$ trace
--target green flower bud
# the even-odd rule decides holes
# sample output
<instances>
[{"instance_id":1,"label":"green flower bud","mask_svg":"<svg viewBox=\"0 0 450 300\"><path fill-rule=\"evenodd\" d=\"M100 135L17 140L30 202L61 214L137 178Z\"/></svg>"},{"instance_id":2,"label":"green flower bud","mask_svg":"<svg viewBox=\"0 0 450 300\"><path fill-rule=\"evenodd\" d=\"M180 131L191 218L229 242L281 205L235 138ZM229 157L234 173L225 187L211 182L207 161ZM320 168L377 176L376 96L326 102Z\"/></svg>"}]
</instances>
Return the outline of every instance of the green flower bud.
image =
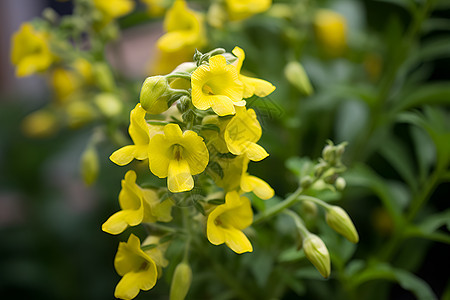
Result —
<instances>
[{"instance_id":1,"label":"green flower bud","mask_svg":"<svg viewBox=\"0 0 450 300\"><path fill-rule=\"evenodd\" d=\"M95 103L103 115L110 118L115 116L119 114L122 110L122 103L118 97L114 94L108 93L101 93L96 96L94 100Z\"/></svg>"},{"instance_id":2,"label":"green flower bud","mask_svg":"<svg viewBox=\"0 0 450 300\"><path fill-rule=\"evenodd\" d=\"M303 239L303 246L304 252L307 258L316 268L325 279L330 275L331 267L329 252L324 243L318 236L314 234L310 234Z\"/></svg>"},{"instance_id":3,"label":"green flower bud","mask_svg":"<svg viewBox=\"0 0 450 300\"><path fill-rule=\"evenodd\" d=\"M317 206L314 202L307 200L303 201L302 202L301 207L304 212L309 215L313 217L315 217L317 214L317 210L318 212Z\"/></svg>"},{"instance_id":4,"label":"green flower bud","mask_svg":"<svg viewBox=\"0 0 450 300\"><path fill-rule=\"evenodd\" d=\"M300 182L300 186L304 189L306 189L310 187L313 181L314 180L310 177L312 176L307 175L302 178Z\"/></svg>"},{"instance_id":5,"label":"green flower bud","mask_svg":"<svg viewBox=\"0 0 450 300\"><path fill-rule=\"evenodd\" d=\"M322 156L325 161L330 163L333 164L336 159L335 147L331 144L325 146L322 152Z\"/></svg>"},{"instance_id":6,"label":"green flower bud","mask_svg":"<svg viewBox=\"0 0 450 300\"><path fill-rule=\"evenodd\" d=\"M300 63L296 61L291 61L285 66L284 71L285 76L288 81L301 92L306 95L310 95L313 91L311 84L307 75L304 69Z\"/></svg>"},{"instance_id":7,"label":"green flower bud","mask_svg":"<svg viewBox=\"0 0 450 300\"><path fill-rule=\"evenodd\" d=\"M144 82L141 89L140 98L140 102L142 106L148 113L153 114L159 114L167 110L168 106L167 102L170 98L170 93L168 93L170 88L167 80L165 76L154 76L146 78Z\"/></svg>"},{"instance_id":8,"label":"green flower bud","mask_svg":"<svg viewBox=\"0 0 450 300\"><path fill-rule=\"evenodd\" d=\"M321 163L315 166L315 170L314 175L315 177L319 178L324 174L328 167L326 163L325 162L321 162Z\"/></svg>"},{"instance_id":9,"label":"green flower bud","mask_svg":"<svg viewBox=\"0 0 450 300\"><path fill-rule=\"evenodd\" d=\"M92 146L88 146L82 155L81 160L81 175L86 185L90 185L94 183L96 180L98 176L99 170L99 162L98 155L96 149Z\"/></svg>"},{"instance_id":10,"label":"green flower bud","mask_svg":"<svg viewBox=\"0 0 450 300\"><path fill-rule=\"evenodd\" d=\"M348 240L353 243L357 243L359 241L359 237L354 225L349 216L344 209L338 206L331 206L327 208L326 219L327 224L334 230L343 236Z\"/></svg>"},{"instance_id":11,"label":"green flower bud","mask_svg":"<svg viewBox=\"0 0 450 300\"><path fill-rule=\"evenodd\" d=\"M339 176L336 180L335 184L336 188L340 191L344 190L346 186L346 182L344 178L340 177Z\"/></svg>"},{"instance_id":12,"label":"green flower bud","mask_svg":"<svg viewBox=\"0 0 450 300\"><path fill-rule=\"evenodd\" d=\"M190 287L192 279L192 271L188 263L184 262L180 262L177 266L174 272L170 290L170 300L181 300L185 299Z\"/></svg>"},{"instance_id":13,"label":"green flower bud","mask_svg":"<svg viewBox=\"0 0 450 300\"><path fill-rule=\"evenodd\" d=\"M110 69L107 64L101 63L96 63L93 67L94 78L96 79L96 83L103 91L110 92L114 91L115 87L115 84L113 76Z\"/></svg>"}]
</instances>

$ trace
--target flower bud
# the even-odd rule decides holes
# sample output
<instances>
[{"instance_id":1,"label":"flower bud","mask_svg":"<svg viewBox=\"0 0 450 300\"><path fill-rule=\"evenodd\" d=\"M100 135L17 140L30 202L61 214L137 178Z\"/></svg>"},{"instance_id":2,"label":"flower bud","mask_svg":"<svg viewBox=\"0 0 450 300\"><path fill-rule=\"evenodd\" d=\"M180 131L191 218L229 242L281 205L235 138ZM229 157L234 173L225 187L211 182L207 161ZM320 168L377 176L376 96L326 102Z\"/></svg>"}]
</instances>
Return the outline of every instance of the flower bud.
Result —
<instances>
[{"instance_id":1,"label":"flower bud","mask_svg":"<svg viewBox=\"0 0 450 300\"><path fill-rule=\"evenodd\" d=\"M336 206L332 206L327 209L326 217L326 221L329 226L334 230L343 236L348 240L353 243L357 243L359 241L359 237L354 225L346 211L340 207Z\"/></svg>"},{"instance_id":2,"label":"flower bud","mask_svg":"<svg viewBox=\"0 0 450 300\"><path fill-rule=\"evenodd\" d=\"M153 76L147 78L143 83L140 95L140 102L142 106L148 113L153 114L159 114L167 110L168 106L167 102L171 96L167 92L169 89L169 85L167 80L165 76Z\"/></svg>"},{"instance_id":3,"label":"flower bud","mask_svg":"<svg viewBox=\"0 0 450 300\"><path fill-rule=\"evenodd\" d=\"M322 152L322 156L325 161L330 163L334 162L336 157L335 148L332 144L329 144L324 147Z\"/></svg>"},{"instance_id":4,"label":"flower bud","mask_svg":"<svg viewBox=\"0 0 450 300\"><path fill-rule=\"evenodd\" d=\"M95 97L94 101L97 106L103 115L110 118L115 116L119 114L122 110L122 103L115 94L107 93L100 93Z\"/></svg>"},{"instance_id":5,"label":"flower bud","mask_svg":"<svg viewBox=\"0 0 450 300\"><path fill-rule=\"evenodd\" d=\"M340 177L339 176L336 180L335 184L336 188L340 191L343 191L344 190L346 186L346 182L344 178Z\"/></svg>"},{"instance_id":6,"label":"flower bud","mask_svg":"<svg viewBox=\"0 0 450 300\"><path fill-rule=\"evenodd\" d=\"M96 149L92 146L88 146L82 155L81 160L81 173L83 180L84 181L86 185L90 185L94 183L96 180L98 176L99 170L99 164L98 155Z\"/></svg>"},{"instance_id":7,"label":"flower bud","mask_svg":"<svg viewBox=\"0 0 450 300\"><path fill-rule=\"evenodd\" d=\"M315 217L317 214L317 206L314 202L307 200L303 201L302 202L301 207L304 212L312 217Z\"/></svg>"},{"instance_id":8,"label":"flower bud","mask_svg":"<svg viewBox=\"0 0 450 300\"><path fill-rule=\"evenodd\" d=\"M181 300L185 299L190 287L192 279L192 271L188 263L184 262L180 262L177 266L174 272L170 290L170 300Z\"/></svg>"},{"instance_id":9,"label":"flower bud","mask_svg":"<svg viewBox=\"0 0 450 300\"><path fill-rule=\"evenodd\" d=\"M316 234L311 234L303 239L303 246L304 252L307 258L316 268L325 279L330 275L331 267L329 252L324 243Z\"/></svg>"},{"instance_id":10,"label":"flower bud","mask_svg":"<svg viewBox=\"0 0 450 300\"><path fill-rule=\"evenodd\" d=\"M307 175L302 178L300 182L300 186L304 189L306 189L310 187L313 181L314 180L310 177L312 176Z\"/></svg>"},{"instance_id":11,"label":"flower bud","mask_svg":"<svg viewBox=\"0 0 450 300\"><path fill-rule=\"evenodd\" d=\"M101 63L96 63L93 67L94 78L95 78L97 82L96 81L97 84L103 91L110 92L114 91L115 87L115 84L114 79L112 73L110 69L107 64Z\"/></svg>"},{"instance_id":12,"label":"flower bud","mask_svg":"<svg viewBox=\"0 0 450 300\"><path fill-rule=\"evenodd\" d=\"M313 91L311 84L307 75L304 69L300 63L296 61L291 61L285 66L284 71L285 76L288 81L301 92L306 95L310 95Z\"/></svg>"}]
</instances>

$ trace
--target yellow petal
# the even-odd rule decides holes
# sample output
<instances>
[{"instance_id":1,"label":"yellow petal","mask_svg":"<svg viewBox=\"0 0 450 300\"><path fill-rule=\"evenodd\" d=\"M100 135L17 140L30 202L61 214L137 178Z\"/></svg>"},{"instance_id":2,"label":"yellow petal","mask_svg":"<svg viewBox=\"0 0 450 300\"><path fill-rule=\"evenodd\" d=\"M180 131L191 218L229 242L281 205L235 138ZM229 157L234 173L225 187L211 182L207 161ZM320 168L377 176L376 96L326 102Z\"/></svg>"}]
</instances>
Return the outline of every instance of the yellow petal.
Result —
<instances>
[{"instance_id":1,"label":"yellow petal","mask_svg":"<svg viewBox=\"0 0 450 300\"><path fill-rule=\"evenodd\" d=\"M269 82L261 79L248 77L243 75L240 75L240 79L244 84L245 91L247 91L247 95L244 95L244 99L250 97L254 94L260 97L264 97L272 93L276 88L275 86L274 86ZM248 94L251 93L251 95Z\"/></svg>"},{"instance_id":2,"label":"yellow petal","mask_svg":"<svg viewBox=\"0 0 450 300\"><path fill-rule=\"evenodd\" d=\"M170 222L172 219L171 210L172 212L172 207L174 206L174 202L170 199L166 199L155 207L152 212L155 217L156 217L158 221L163 222Z\"/></svg>"},{"instance_id":3,"label":"yellow petal","mask_svg":"<svg viewBox=\"0 0 450 300\"><path fill-rule=\"evenodd\" d=\"M123 166L131 162L134 158L135 146L133 145L129 145L121 148L112 153L109 159L116 164L120 166Z\"/></svg>"},{"instance_id":4,"label":"yellow petal","mask_svg":"<svg viewBox=\"0 0 450 300\"><path fill-rule=\"evenodd\" d=\"M188 44L192 41L193 37L193 36L192 32L185 30L177 30L179 31L175 31L169 32L162 36L157 42L157 46L161 51L170 52L175 52L182 48L187 44Z\"/></svg>"},{"instance_id":5,"label":"yellow petal","mask_svg":"<svg viewBox=\"0 0 450 300\"><path fill-rule=\"evenodd\" d=\"M149 141L149 132L147 124L145 120L146 111L142 108L141 104L138 103L134 109L130 113L130 120L129 133L133 141L137 145L148 145Z\"/></svg>"},{"instance_id":6,"label":"yellow petal","mask_svg":"<svg viewBox=\"0 0 450 300\"><path fill-rule=\"evenodd\" d=\"M168 178L167 182L169 191L174 193L188 191L193 189L194 183L190 170L189 166L186 160L174 160L176 159L170 161L168 169Z\"/></svg>"},{"instance_id":7,"label":"yellow petal","mask_svg":"<svg viewBox=\"0 0 450 300\"><path fill-rule=\"evenodd\" d=\"M190 130L188 130L183 133L183 138L181 143L180 143L183 147L183 158L188 164L192 175L198 174L204 171L209 161L209 153L205 144L202 137L198 136L198 134Z\"/></svg>"},{"instance_id":8,"label":"yellow petal","mask_svg":"<svg viewBox=\"0 0 450 300\"><path fill-rule=\"evenodd\" d=\"M252 191L255 195L264 200L271 199L274 195L274 190L266 182L259 178L254 176L251 176L246 174L242 176L240 185L242 190L245 192L250 192Z\"/></svg>"},{"instance_id":9,"label":"yellow petal","mask_svg":"<svg viewBox=\"0 0 450 300\"><path fill-rule=\"evenodd\" d=\"M242 67L243 62L245 59L245 52L240 47L236 46L232 51L232 52L238 59L235 64L238 71L239 73Z\"/></svg>"},{"instance_id":10,"label":"yellow petal","mask_svg":"<svg viewBox=\"0 0 450 300\"><path fill-rule=\"evenodd\" d=\"M119 282L116 287L114 295L116 298L123 299L131 299L135 298L138 294L141 289L145 291L149 290L156 284L157 274L156 266L149 270L135 273L133 272L125 274Z\"/></svg>"},{"instance_id":11,"label":"yellow petal","mask_svg":"<svg viewBox=\"0 0 450 300\"><path fill-rule=\"evenodd\" d=\"M170 158L168 154L172 145L167 142L163 134L158 134L151 138L148 148L149 167L152 173L159 177L159 178L163 178L167 177Z\"/></svg>"},{"instance_id":12,"label":"yellow petal","mask_svg":"<svg viewBox=\"0 0 450 300\"><path fill-rule=\"evenodd\" d=\"M246 252L252 252L253 248L250 242L246 236L243 232L237 229L232 228L225 231L226 239L225 243L230 249L239 254Z\"/></svg>"},{"instance_id":13,"label":"yellow petal","mask_svg":"<svg viewBox=\"0 0 450 300\"><path fill-rule=\"evenodd\" d=\"M253 161L260 161L267 157L269 155L263 147L255 143L249 143L246 148L245 153L248 158Z\"/></svg>"},{"instance_id":14,"label":"yellow petal","mask_svg":"<svg viewBox=\"0 0 450 300\"><path fill-rule=\"evenodd\" d=\"M128 226L135 226L141 223L142 219L142 211L136 210L138 211L128 210L122 210L112 215L102 226L102 230L110 234L114 234L114 235L122 233Z\"/></svg>"},{"instance_id":15,"label":"yellow petal","mask_svg":"<svg viewBox=\"0 0 450 300\"><path fill-rule=\"evenodd\" d=\"M219 95L213 95L215 96L210 96L211 106L213 110L217 115L222 116L235 114L234 102L228 97L227 96Z\"/></svg>"}]
</instances>

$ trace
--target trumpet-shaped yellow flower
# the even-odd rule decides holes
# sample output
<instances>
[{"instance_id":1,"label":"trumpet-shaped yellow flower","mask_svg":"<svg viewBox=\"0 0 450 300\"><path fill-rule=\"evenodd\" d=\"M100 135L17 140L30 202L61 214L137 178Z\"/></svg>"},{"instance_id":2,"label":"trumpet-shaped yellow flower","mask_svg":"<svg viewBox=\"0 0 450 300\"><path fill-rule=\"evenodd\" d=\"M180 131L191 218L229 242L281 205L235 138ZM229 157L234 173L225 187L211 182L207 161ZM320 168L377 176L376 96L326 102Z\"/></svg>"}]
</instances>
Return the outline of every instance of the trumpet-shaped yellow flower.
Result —
<instances>
[{"instance_id":1,"label":"trumpet-shaped yellow flower","mask_svg":"<svg viewBox=\"0 0 450 300\"><path fill-rule=\"evenodd\" d=\"M245 100L242 100L243 90L243 86L238 77L238 73L236 67L232 65L227 65L225 57L221 55L217 55L209 58L209 65L203 65L197 68L193 73L191 77L192 95L192 102L195 107L201 110L212 108L214 112L220 116L235 114L235 106L245 106Z\"/></svg>"},{"instance_id":2,"label":"trumpet-shaped yellow flower","mask_svg":"<svg viewBox=\"0 0 450 300\"><path fill-rule=\"evenodd\" d=\"M182 192L191 190L195 184L192 176L200 173L204 171L209 161L209 154L202 137L198 136L194 131L187 130L183 133L177 124L169 124L164 127L164 133L155 135L150 141L148 149L149 167L152 173L161 178L167 178L168 189L172 192Z\"/></svg>"},{"instance_id":3,"label":"trumpet-shaped yellow flower","mask_svg":"<svg viewBox=\"0 0 450 300\"><path fill-rule=\"evenodd\" d=\"M322 9L317 12L314 19L314 24L315 34L318 41L321 45L325 52L331 56L337 56L342 55L346 48L346 43L347 27L345 18L341 15L333 11L329 10Z\"/></svg>"},{"instance_id":4,"label":"trumpet-shaped yellow flower","mask_svg":"<svg viewBox=\"0 0 450 300\"><path fill-rule=\"evenodd\" d=\"M135 4L133 0L93 0L95 7L104 14L105 19L112 19L120 17L125 15L131 12L134 8Z\"/></svg>"},{"instance_id":5,"label":"trumpet-shaped yellow flower","mask_svg":"<svg viewBox=\"0 0 450 300\"><path fill-rule=\"evenodd\" d=\"M272 1L270 0L226 0L227 9L229 16L230 20L241 20L249 17L255 14L261 13L269 9L271 5Z\"/></svg>"},{"instance_id":6,"label":"trumpet-shaped yellow flower","mask_svg":"<svg viewBox=\"0 0 450 300\"><path fill-rule=\"evenodd\" d=\"M216 207L209 215L207 221L207 235L208 239L212 244L217 245L225 243L230 249L239 254L246 252L252 252L253 250L251 243L242 231L253 223L253 214L249 199L245 197L240 197L236 191L226 193L225 199L225 203Z\"/></svg>"},{"instance_id":7,"label":"trumpet-shaped yellow flower","mask_svg":"<svg viewBox=\"0 0 450 300\"><path fill-rule=\"evenodd\" d=\"M232 52L238 59L236 62L236 66L239 73L239 80L243 83L244 87L243 98L248 98L254 95L254 94L260 97L264 97L268 95L274 91L275 87L269 82L261 79L249 77L240 74L243 62L245 58L245 54L243 50L239 47L235 47Z\"/></svg>"},{"instance_id":8,"label":"trumpet-shaped yellow flower","mask_svg":"<svg viewBox=\"0 0 450 300\"><path fill-rule=\"evenodd\" d=\"M253 192L255 195L264 200L272 198L274 195L274 191L270 186L270 185L263 180L255 176L250 175L247 171L248 167L249 159L244 156L239 156L231 159L227 158L218 160L219 165L222 167L223 173L222 177L215 173L211 172L213 178L217 185L225 189L227 192L235 190L239 192Z\"/></svg>"},{"instance_id":9,"label":"trumpet-shaped yellow flower","mask_svg":"<svg viewBox=\"0 0 450 300\"><path fill-rule=\"evenodd\" d=\"M130 120L129 133L135 145L128 145L121 148L117 150L110 156L110 160L118 165L122 166L127 164L131 162L134 158L140 160L145 160L148 156L148 145L152 136L158 133L161 128L160 126L153 126L146 123L145 118L146 111L140 106L142 105L138 103L135 108L131 111L130 116Z\"/></svg>"},{"instance_id":10,"label":"trumpet-shaped yellow flower","mask_svg":"<svg viewBox=\"0 0 450 300\"><path fill-rule=\"evenodd\" d=\"M157 42L157 47L164 52L176 52L186 48L193 50L196 48L201 48L205 43L205 33L200 15L188 8L186 2L183 0L176 0L172 7L167 12L164 21L164 27L167 32Z\"/></svg>"},{"instance_id":11,"label":"trumpet-shaped yellow flower","mask_svg":"<svg viewBox=\"0 0 450 300\"><path fill-rule=\"evenodd\" d=\"M262 130L255 113L253 109L246 109L245 107L241 107L236 110L236 114L228 124L225 130L224 137L230 152L236 155L244 155L252 161L259 161L265 158L269 155L264 148L257 144L256 143L260 138L262 134Z\"/></svg>"},{"instance_id":12,"label":"trumpet-shaped yellow flower","mask_svg":"<svg viewBox=\"0 0 450 300\"><path fill-rule=\"evenodd\" d=\"M117 298L129 300L135 298L141 290L147 291L154 287L158 276L157 267L154 260L146 253L141 248L140 242L139 238L132 234L131 234L127 242L120 242L114 262L114 265L117 272L122 278L117 285L115 291L114 296Z\"/></svg>"},{"instance_id":13,"label":"trumpet-shaped yellow flower","mask_svg":"<svg viewBox=\"0 0 450 300\"><path fill-rule=\"evenodd\" d=\"M132 169L126 173L124 180L122 180L122 189L119 195L119 203L122 210L112 215L102 226L102 230L111 234L120 234L129 226L135 226L141 224L142 222L151 223L158 221L167 222L171 221L171 210L173 203L170 199L160 202L156 194L153 190L140 188L136 183L136 174Z\"/></svg>"},{"instance_id":14,"label":"trumpet-shaped yellow flower","mask_svg":"<svg viewBox=\"0 0 450 300\"><path fill-rule=\"evenodd\" d=\"M21 77L28 76L40 71L43 71L49 68L53 61L53 56L49 48L47 35L42 32L36 31L30 23L25 23L20 27L19 31L14 34L12 38L11 59L12 63L16 66L16 76Z\"/></svg>"}]
</instances>

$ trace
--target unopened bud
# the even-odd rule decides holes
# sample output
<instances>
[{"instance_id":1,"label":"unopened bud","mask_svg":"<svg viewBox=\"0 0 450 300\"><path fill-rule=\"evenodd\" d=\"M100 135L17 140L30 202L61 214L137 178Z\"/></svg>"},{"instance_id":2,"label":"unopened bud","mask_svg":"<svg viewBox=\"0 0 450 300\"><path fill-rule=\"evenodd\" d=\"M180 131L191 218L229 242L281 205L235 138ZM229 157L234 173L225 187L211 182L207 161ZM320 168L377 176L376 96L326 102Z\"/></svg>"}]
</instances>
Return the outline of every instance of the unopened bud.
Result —
<instances>
[{"instance_id":1,"label":"unopened bud","mask_svg":"<svg viewBox=\"0 0 450 300\"><path fill-rule=\"evenodd\" d=\"M322 152L322 156L324 160L331 163L331 162L335 161L336 155L335 151L335 147L333 145L329 144L326 146L325 146Z\"/></svg>"},{"instance_id":2,"label":"unopened bud","mask_svg":"<svg viewBox=\"0 0 450 300\"><path fill-rule=\"evenodd\" d=\"M300 186L304 189L306 189L310 187L313 181L314 180L310 177L312 176L307 175L302 178L300 182Z\"/></svg>"},{"instance_id":3,"label":"unopened bud","mask_svg":"<svg viewBox=\"0 0 450 300\"><path fill-rule=\"evenodd\" d=\"M86 185L90 185L94 183L96 180L98 176L99 170L99 164L98 155L96 149L92 146L88 146L82 155L81 160L81 172L82 178Z\"/></svg>"},{"instance_id":4,"label":"unopened bud","mask_svg":"<svg viewBox=\"0 0 450 300\"><path fill-rule=\"evenodd\" d=\"M326 217L326 221L329 226L334 230L343 236L348 240L353 243L357 243L359 241L359 237L354 225L349 216L344 209L338 206L332 206L327 209Z\"/></svg>"},{"instance_id":5,"label":"unopened bud","mask_svg":"<svg viewBox=\"0 0 450 300\"><path fill-rule=\"evenodd\" d=\"M153 114L159 114L167 110L168 106L167 102L171 95L167 93L169 89L169 85L167 80L165 76L153 76L147 78L143 83L140 95L140 102L142 106L148 113Z\"/></svg>"},{"instance_id":6,"label":"unopened bud","mask_svg":"<svg viewBox=\"0 0 450 300\"><path fill-rule=\"evenodd\" d=\"M316 268L325 279L330 275L331 266L329 252L324 243L316 234L311 234L303 239L303 246L304 252L307 258Z\"/></svg>"},{"instance_id":7,"label":"unopened bud","mask_svg":"<svg viewBox=\"0 0 450 300\"><path fill-rule=\"evenodd\" d=\"M181 300L185 299L190 287L192 279L192 271L188 263L184 262L180 262L177 266L174 272L170 290L170 300Z\"/></svg>"},{"instance_id":8,"label":"unopened bud","mask_svg":"<svg viewBox=\"0 0 450 300\"><path fill-rule=\"evenodd\" d=\"M344 190L346 186L346 182L344 178L340 177L339 176L336 180L335 184L336 188L340 191L343 191Z\"/></svg>"},{"instance_id":9,"label":"unopened bud","mask_svg":"<svg viewBox=\"0 0 450 300\"><path fill-rule=\"evenodd\" d=\"M112 92L115 88L115 85L113 76L110 69L106 64L102 63L96 63L93 67L94 77L96 80L97 85L104 91L108 92Z\"/></svg>"},{"instance_id":10,"label":"unopened bud","mask_svg":"<svg viewBox=\"0 0 450 300\"><path fill-rule=\"evenodd\" d=\"M107 93L101 93L96 96L94 100L95 103L101 112L101 113L107 117L113 117L117 115L121 112L122 108L122 103L115 94Z\"/></svg>"},{"instance_id":11,"label":"unopened bud","mask_svg":"<svg viewBox=\"0 0 450 300\"><path fill-rule=\"evenodd\" d=\"M285 66L284 71L285 76L288 81L301 92L306 95L310 95L313 90L311 84L307 75L303 67L299 62L295 61L291 61Z\"/></svg>"},{"instance_id":12,"label":"unopened bud","mask_svg":"<svg viewBox=\"0 0 450 300\"><path fill-rule=\"evenodd\" d=\"M328 167L326 164L326 163L323 162L315 166L315 171L314 173L315 177L319 178L324 174Z\"/></svg>"},{"instance_id":13,"label":"unopened bud","mask_svg":"<svg viewBox=\"0 0 450 300\"><path fill-rule=\"evenodd\" d=\"M190 98L187 96L183 96L178 99L179 103L178 108L181 113L185 113L189 108L190 104Z\"/></svg>"},{"instance_id":14,"label":"unopened bud","mask_svg":"<svg viewBox=\"0 0 450 300\"><path fill-rule=\"evenodd\" d=\"M309 215L313 217L315 217L317 214L317 206L314 202L307 200L303 201L302 202L301 207L304 212Z\"/></svg>"}]
</instances>

